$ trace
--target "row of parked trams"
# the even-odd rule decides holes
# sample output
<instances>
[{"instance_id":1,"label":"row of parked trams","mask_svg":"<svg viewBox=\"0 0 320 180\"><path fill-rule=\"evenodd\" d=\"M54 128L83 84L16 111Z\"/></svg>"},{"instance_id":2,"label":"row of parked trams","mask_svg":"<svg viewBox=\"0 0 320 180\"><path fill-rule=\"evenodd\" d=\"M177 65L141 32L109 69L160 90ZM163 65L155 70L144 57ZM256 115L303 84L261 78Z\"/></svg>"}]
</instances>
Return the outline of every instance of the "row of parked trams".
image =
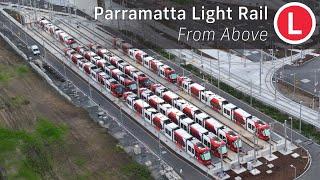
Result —
<instances>
[{"instance_id":1,"label":"row of parked trams","mask_svg":"<svg viewBox=\"0 0 320 180\"><path fill-rule=\"evenodd\" d=\"M198 108L185 100L178 95L162 85L154 82L145 74L129 64L108 50L97 44L93 44L82 46L70 35L54 25L47 18L41 18L38 23L42 28L67 47L64 52L68 60L95 81L99 83L109 92L115 97L124 99L128 107L139 114L141 118L163 133L168 138L189 154L203 164L207 165L211 164L211 154L218 157L227 157L227 148L235 152L241 151L242 146L242 142L238 134ZM182 76L178 76L174 69L149 55L142 50L138 49L118 38L114 38L113 41L114 48L118 48L134 61L155 73L160 77L182 88L182 90L194 97L248 131L256 134L258 138L265 140L269 140L270 134L269 125L263 121L231 103L224 98L206 89L198 83L194 82L190 78Z\"/></svg>"}]
</instances>

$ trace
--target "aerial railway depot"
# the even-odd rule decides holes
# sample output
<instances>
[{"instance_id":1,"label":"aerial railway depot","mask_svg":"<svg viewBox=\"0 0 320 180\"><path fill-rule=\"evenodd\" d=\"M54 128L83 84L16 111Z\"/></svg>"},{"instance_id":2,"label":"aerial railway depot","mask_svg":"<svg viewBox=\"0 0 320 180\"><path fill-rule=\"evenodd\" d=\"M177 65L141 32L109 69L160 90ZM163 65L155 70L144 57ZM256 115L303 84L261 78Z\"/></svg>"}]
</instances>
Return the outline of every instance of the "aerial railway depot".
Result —
<instances>
[{"instance_id":1,"label":"aerial railway depot","mask_svg":"<svg viewBox=\"0 0 320 180\"><path fill-rule=\"evenodd\" d=\"M65 66L71 69L107 97L119 106L150 133L157 137L168 147L186 161L215 178L219 178L221 171L233 170L237 172L244 171L244 168L238 168L238 163L245 164L261 157L270 157L270 162L275 156L271 154L277 152L288 153L296 147L274 132L270 133L268 124L232 104L222 97L217 96L189 78L177 75L172 68L153 58L144 52L119 39L109 36L104 41L85 31L81 26L77 30L58 19L50 21L48 17L42 19L38 17L37 22L32 23L31 28L22 28L49 51L60 59ZM241 158L238 157L242 149L238 147L241 141L229 143L226 132L234 131L230 136L237 136L246 146L241 154ZM107 43L112 43L116 49L104 49L101 45ZM210 156L210 147L214 156ZM211 124L211 129L206 123ZM259 162L254 163L258 166Z\"/></svg>"},{"instance_id":2,"label":"aerial railway depot","mask_svg":"<svg viewBox=\"0 0 320 180\"><path fill-rule=\"evenodd\" d=\"M146 104L141 106L140 104L140 108L136 107L139 106L134 104L132 105L131 103L131 108L133 105L133 109L136 111L140 111L140 115L142 114L142 110L141 107L147 108L148 106L148 104ZM190 138L186 138L187 137L191 137L192 136L185 134L187 133L182 130L181 130L182 132L181 133L186 135L180 135L181 137L185 137L185 138L181 138L186 140L183 141L185 141ZM264 153L266 154L270 151L269 150L267 147L267 143L265 143L265 145L264 149L265 149ZM173 123L172 125L168 124L170 125L168 126L171 132L173 132L172 129ZM169 82L172 81L170 78L168 79L167 80L165 75L164 78L164 79ZM263 153L261 149L260 153L258 151L258 156L262 153ZM237 163L236 159L235 157L233 161L236 161L233 163ZM109 73L112 77L112 73L110 73L110 69L109 68ZM184 146L185 148L185 145L180 145L182 144L180 143L177 144L181 144L178 146ZM248 155L248 160L250 159L250 155ZM217 165L214 167L219 167L218 162ZM245 155L242 159L246 159ZM110 62L113 59L109 58ZM254 155L251 154L251 159ZM174 128L176 128L179 126L174 126ZM139 51L134 49L133 51ZM141 102L141 104L144 104L144 102ZM69 41L70 40L67 40L67 44ZM81 52L81 49L80 51L78 47L79 52ZM135 103L139 104L139 102L137 102ZM167 134L171 134L173 133L169 133ZM93 73L88 74L90 75ZM178 133L177 133L175 134L180 134ZM85 67L84 65L83 67ZM274 147L273 149L275 149ZM233 155L235 155L234 153ZM226 167L228 167L227 165ZM182 133L183 132L185 133ZM231 168L231 165L230 166Z\"/></svg>"}]
</instances>

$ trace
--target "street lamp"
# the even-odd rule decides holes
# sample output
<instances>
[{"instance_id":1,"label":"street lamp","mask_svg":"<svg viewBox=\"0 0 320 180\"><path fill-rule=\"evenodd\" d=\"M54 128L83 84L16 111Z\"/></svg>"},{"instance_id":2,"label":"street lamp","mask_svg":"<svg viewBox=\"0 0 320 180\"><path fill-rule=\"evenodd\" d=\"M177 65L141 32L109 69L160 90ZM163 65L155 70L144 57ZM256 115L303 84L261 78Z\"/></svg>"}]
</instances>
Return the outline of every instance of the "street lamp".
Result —
<instances>
[{"instance_id":1,"label":"street lamp","mask_svg":"<svg viewBox=\"0 0 320 180\"><path fill-rule=\"evenodd\" d=\"M289 75L293 76L293 99L295 99L296 87L296 73L293 73Z\"/></svg>"},{"instance_id":2,"label":"street lamp","mask_svg":"<svg viewBox=\"0 0 320 180\"><path fill-rule=\"evenodd\" d=\"M290 136L291 140L291 144L293 144L293 118L291 117L289 117L291 125L291 134Z\"/></svg>"},{"instance_id":3,"label":"street lamp","mask_svg":"<svg viewBox=\"0 0 320 180\"><path fill-rule=\"evenodd\" d=\"M297 174L296 167L295 166L291 164L290 167L293 168L294 168L294 179L296 179Z\"/></svg>"},{"instance_id":4,"label":"street lamp","mask_svg":"<svg viewBox=\"0 0 320 180\"><path fill-rule=\"evenodd\" d=\"M301 120L302 122L302 105L303 101L300 101L299 103L300 107L299 118L299 128L301 134L301 128L302 124Z\"/></svg>"}]
</instances>

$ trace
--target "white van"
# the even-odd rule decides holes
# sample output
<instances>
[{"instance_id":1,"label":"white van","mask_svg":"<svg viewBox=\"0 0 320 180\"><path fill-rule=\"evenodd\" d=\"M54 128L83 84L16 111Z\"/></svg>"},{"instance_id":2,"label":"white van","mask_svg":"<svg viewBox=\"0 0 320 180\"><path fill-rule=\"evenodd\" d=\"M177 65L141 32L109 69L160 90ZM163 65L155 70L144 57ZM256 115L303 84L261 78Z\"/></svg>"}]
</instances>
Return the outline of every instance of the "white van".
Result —
<instances>
[{"instance_id":1,"label":"white van","mask_svg":"<svg viewBox=\"0 0 320 180\"><path fill-rule=\"evenodd\" d=\"M40 51L37 45L32 45L31 48L33 55L36 56L40 55Z\"/></svg>"}]
</instances>

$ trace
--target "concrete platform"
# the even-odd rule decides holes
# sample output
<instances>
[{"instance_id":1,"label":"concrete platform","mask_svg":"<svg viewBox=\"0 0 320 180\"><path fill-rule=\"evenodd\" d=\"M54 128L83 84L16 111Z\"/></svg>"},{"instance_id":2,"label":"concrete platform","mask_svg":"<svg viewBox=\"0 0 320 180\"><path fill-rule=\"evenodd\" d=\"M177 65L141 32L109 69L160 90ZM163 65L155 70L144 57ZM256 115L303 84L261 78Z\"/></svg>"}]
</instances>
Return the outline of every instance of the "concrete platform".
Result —
<instances>
[{"instance_id":1,"label":"concrete platform","mask_svg":"<svg viewBox=\"0 0 320 180\"><path fill-rule=\"evenodd\" d=\"M251 174L255 176L260 174L261 173L258 169L254 169L250 171Z\"/></svg>"},{"instance_id":2,"label":"concrete platform","mask_svg":"<svg viewBox=\"0 0 320 180\"><path fill-rule=\"evenodd\" d=\"M271 169L272 168L275 166L272 164L268 164L267 167Z\"/></svg>"},{"instance_id":3,"label":"concrete platform","mask_svg":"<svg viewBox=\"0 0 320 180\"><path fill-rule=\"evenodd\" d=\"M291 153L291 157L293 157L295 159L301 156L297 153L293 153L292 155Z\"/></svg>"},{"instance_id":4,"label":"concrete platform","mask_svg":"<svg viewBox=\"0 0 320 180\"><path fill-rule=\"evenodd\" d=\"M253 167L255 168L263 164L261 161L258 160L254 163L252 163Z\"/></svg>"},{"instance_id":5,"label":"concrete platform","mask_svg":"<svg viewBox=\"0 0 320 180\"><path fill-rule=\"evenodd\" d=\"M288 149L286 151L283 149L282 149L278 151L283 155L288 155L294 152Z\"/></svg>"},{"instance_id":6,"label":"concrete platform","mask_svg":"<svg viewBox=\"0 0 320 180\"><path fill-rule=\"evenodd\" d=\"M270 162L271 161L272 161L278 158L276 155L272 154L271 153L271 157L270 155L264 156L265 159Z\"/></svg>"},{"instance_id":7,"label":"concrete platform","mask_svg":"<svg viewBox=\"0 0 320 180\"><path fill-rule=\"evenodd\" d=\"M222 172L224 173L218 173L217 172L216 177L220 179L218 180L223 180L230 179L230 176L226 173Z\"/></svg>"},{"instance_id":8,"label":"concrete platform","mask_svg":"<svg viewBox=\"0 0 320 180\"><path fill-rule=\"evenodd\" d=\"M273 171L271 170L267 170L266 173L269 174L273 173Z\"/></svg>"},{"instance_id":9,"label":"concrete platform","mask_svg":"<svg viewBox=\"0 0 320 180\"><path fill-rule=\"evenodd\" d=\"M236 174L240 174L248 170L242 166L240 168L238 167L232 169L232 171L236 173Z\"/></svg>"}]
</instances>

